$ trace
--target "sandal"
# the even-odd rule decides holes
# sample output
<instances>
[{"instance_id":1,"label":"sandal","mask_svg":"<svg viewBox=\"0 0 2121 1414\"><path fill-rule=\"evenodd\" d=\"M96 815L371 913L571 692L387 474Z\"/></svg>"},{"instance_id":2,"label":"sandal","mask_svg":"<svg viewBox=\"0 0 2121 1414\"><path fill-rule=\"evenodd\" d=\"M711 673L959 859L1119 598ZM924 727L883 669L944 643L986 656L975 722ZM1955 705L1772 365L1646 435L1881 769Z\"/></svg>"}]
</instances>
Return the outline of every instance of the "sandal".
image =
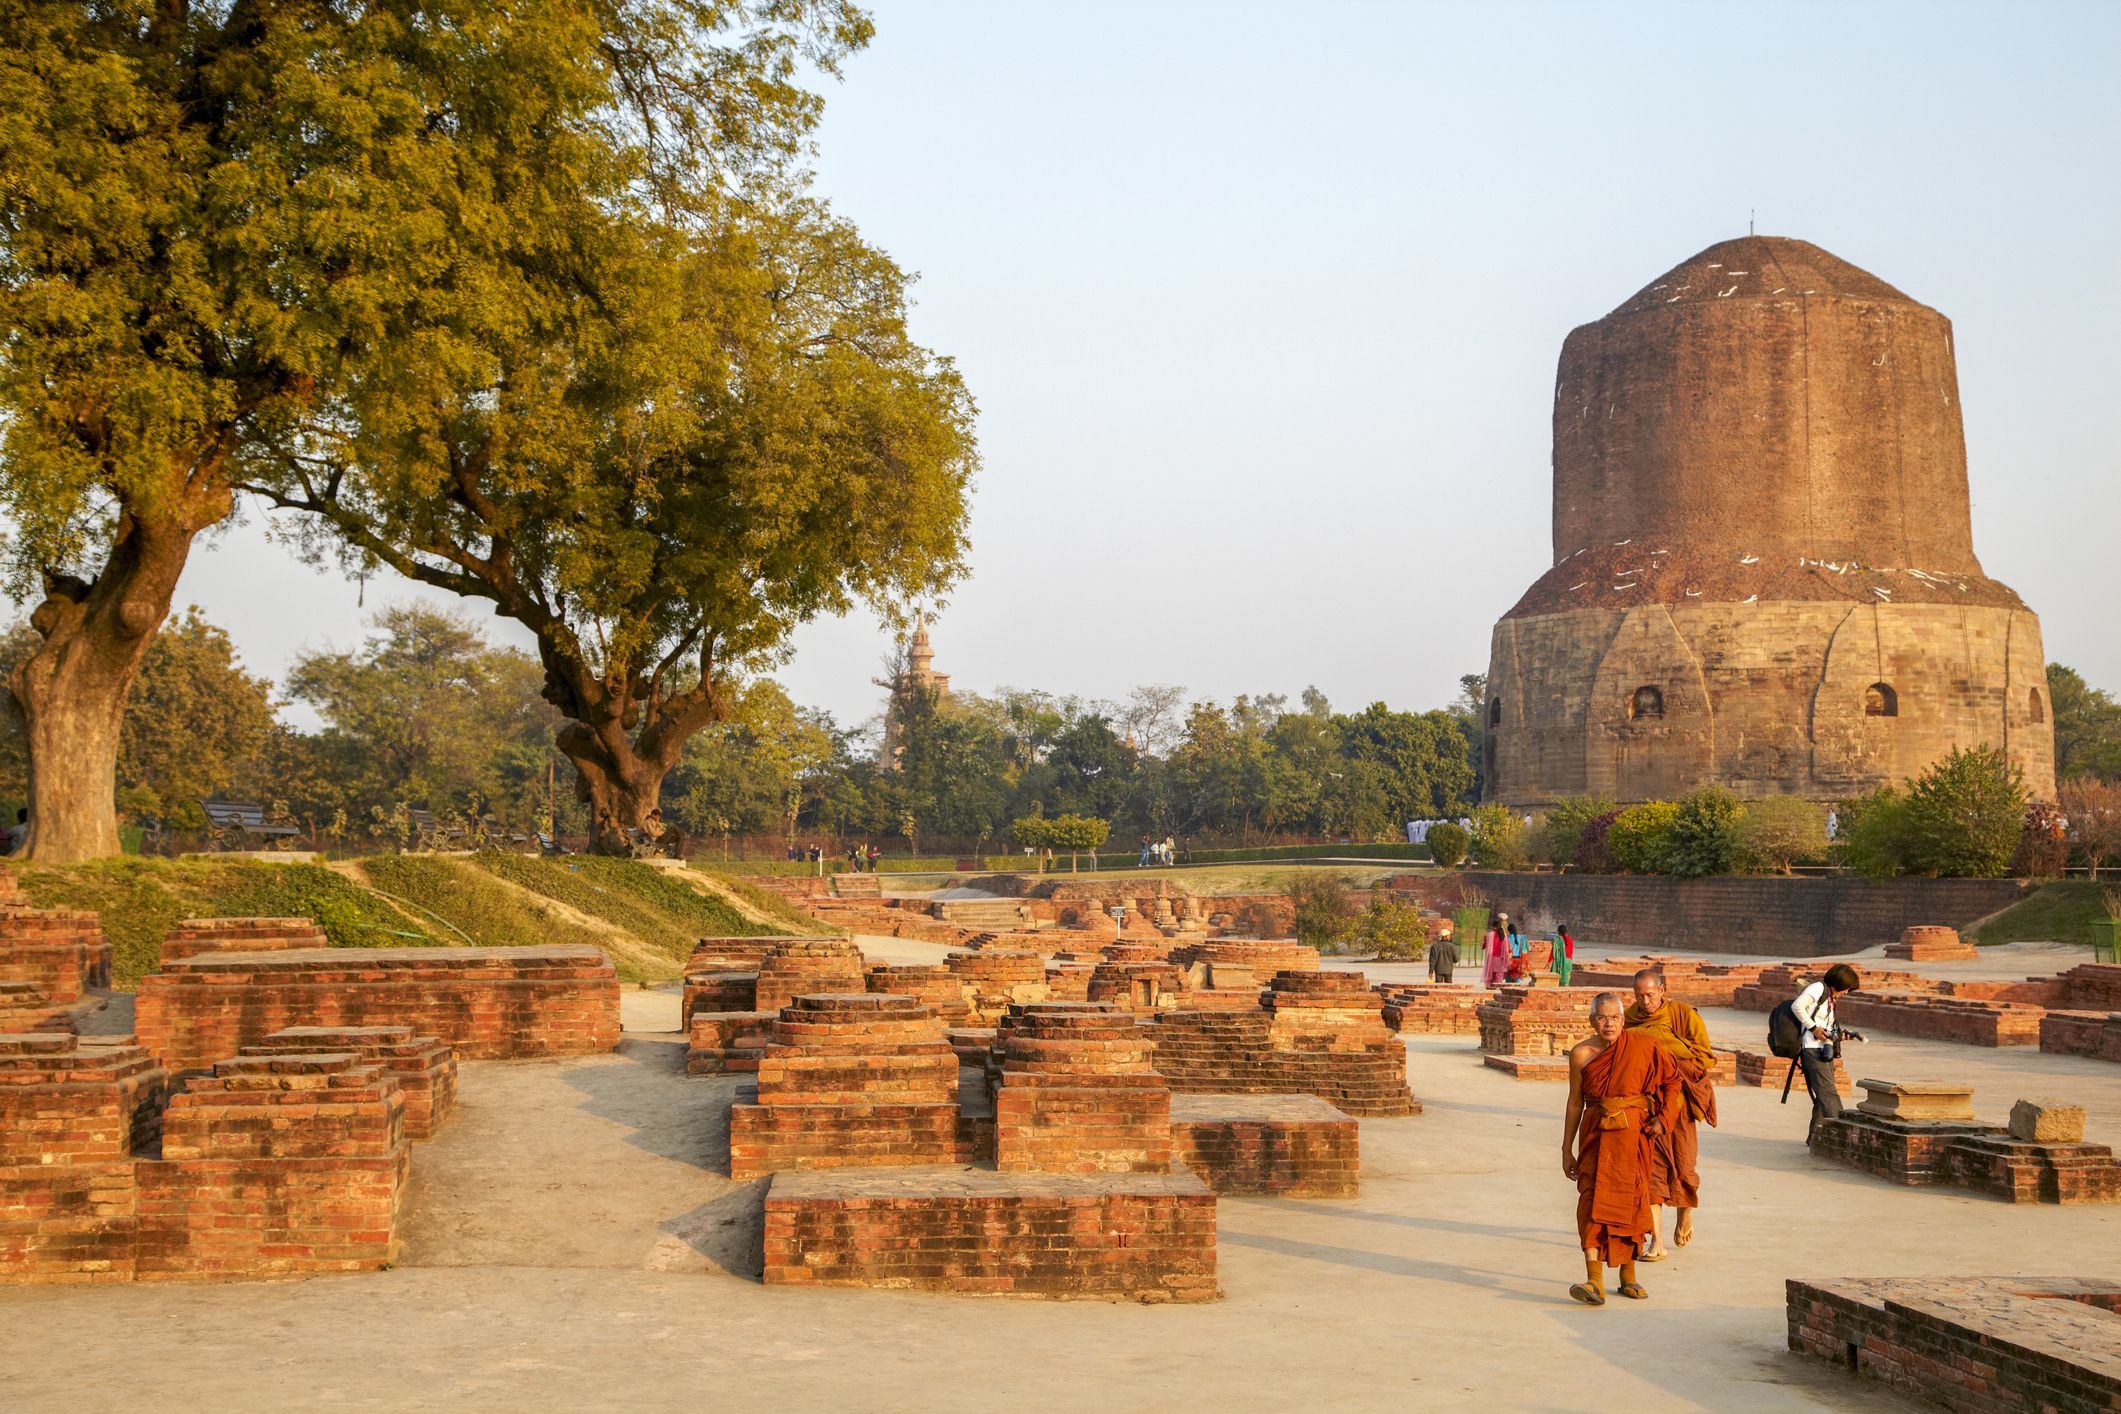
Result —
<instances>
[{"instance_id":1,"label":"sandal","mask_svg":"<svg viewBox=\"0 0 2121 1414\"><path fill-rule=\"evenodd\" d=\"M1645 1263L1661 1262L1668 1259L1670 1254L1667 1249L1660 1247L1655 1250L1638 1254L1637 1261Z\"/></svg>"},{"instance_id":2,"label":"sandal","mask_svg":"<svg viewBox=\"0 0 2121 1414\"><path fill-rule=\"evenodd\" d=\"M1673 1241L1676 1246L1683 1247L1689 1244L1693 1236L1693 1232L1690 1220L1689 1222L1675 1230Z\"/></svg>"},{"instance_id":3,"label":"sandal","mask_svg":"<svg viewBox=\"0 0 2121 1414\"><path fill-rule=\"evenodd\" d=\"M1630 1282L1624 1282L1617 1289L1619 1295L1626 1298L1636 1300L1647 1299L1649 1294L1645 1288L1638 1284Z\"/></svg>"},{"instance_id":4,"label":"sandal","mask_svg":"<svg viewBox=\"0 0 2121 1414\"><path fill-rule=\"evenodd\" d=\"M1578 1302L1590 1306L1601 1306L1607 1303L1603 1291L1585 1283L1578 1283L1569 1287L1569 1295Z\"/></svg>"}]
</instances>

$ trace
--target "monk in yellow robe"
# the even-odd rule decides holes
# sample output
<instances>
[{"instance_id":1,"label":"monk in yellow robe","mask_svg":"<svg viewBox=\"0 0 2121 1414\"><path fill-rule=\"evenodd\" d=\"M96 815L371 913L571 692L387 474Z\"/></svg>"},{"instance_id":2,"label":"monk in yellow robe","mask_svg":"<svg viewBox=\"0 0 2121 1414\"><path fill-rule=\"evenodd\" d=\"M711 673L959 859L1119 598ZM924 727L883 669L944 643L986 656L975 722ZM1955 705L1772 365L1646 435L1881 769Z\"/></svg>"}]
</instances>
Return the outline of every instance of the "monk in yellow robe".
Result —
<instances>
[{"instance_id":1,"label":"monk in yellow robe","mask_svg":"<svg viewBox=\"0 0 2121 1414\"><path fill-rule=\"evenodd\" d=\"M1626 1011L1626 1029L1653 1040L1675 1064L1682 1082L1679 1100L1662 1117L1668 1141L1656 1147L1652 1179L1652 1207L1672 1206L1678 1214L1673 1240L1678 1246L1688 1245L1694 1233L1694 1214L1699 1204L1698 1123L1716 1124L1715 1094L1709 1076L1716 1062L1705 1021L1691 1005L1668 997L1662 972L1652 967L1636 973L1633 980L1635 1001ZM1661 1243L1658 1216L1654 1211L1645 1261L1662 1261L1667 1254Z\"/></svg>"},{"instance_id":2,"label":"monk in yellow robe","mask_svg":"<svg viewBox=\"0 0 2121 1414\"><path fill-rule=\"evenodd\" d=\"M1624 1003L1617 993L1600 993L1590 1011L1593 1036L1570 1051L1570 1085L1562 1146L1563 1171L1578 1186L1577 1221L1586 1267L1586 1282L1570 1287L1570 1296L1587 1305L1604 1305L1603 1264L1620 1267L1619 1295L1638 1300L1649 1295L1636 1280L1636 1262L1652 1220L1651 1181L1655 1143L1662 1137L1660 1116L1682 1101L1677 1066L1652 1039L1626 1030Z\"/></svg>"}]
</instances>

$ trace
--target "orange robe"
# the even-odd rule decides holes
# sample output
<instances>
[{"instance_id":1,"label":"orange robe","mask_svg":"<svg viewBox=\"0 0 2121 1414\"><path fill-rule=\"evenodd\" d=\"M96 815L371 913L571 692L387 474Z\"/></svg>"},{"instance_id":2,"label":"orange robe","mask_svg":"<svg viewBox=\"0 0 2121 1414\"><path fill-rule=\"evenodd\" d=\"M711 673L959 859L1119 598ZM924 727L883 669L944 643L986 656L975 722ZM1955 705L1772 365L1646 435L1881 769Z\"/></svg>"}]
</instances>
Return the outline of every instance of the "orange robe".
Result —
<instances>
[{"instance_id":1,"label":"orange robe","mask_svg":"<svg viewBox=\"0 0 2121 1414\"><path fill-rule=\"evenodd\" d=\"M1653 1040L1674 1062L1684 1083L1680 1101L1662 1113L1670 1143L1656 1147L1652 1178L1652 1203L1690 1209L1699 1207L1698 1118L1715 1125L1714 1091L1707 1077L1716 1061L1705 1022L1692 1006L1669 997L1656 1014L1645 1012L1638 1002L1628 1005L1626 1027ZM1686 1091L1700 1098L1689 1104Z\"/></svg>"},{"instance_id":2,"label":"orange robe","mask_svg":"<svg viewBox=\"0 0 2121 1414\"><path fill-rule=\"evenodd\" d=\"M1651 1227L1653 1140L1643 1127L1647 1117L1682 1103L1678 1068L1655 1042L1636 1032L1625 1031L1585 1066L1582 1076L1584 1106L1578 1138L1577 1221L1583 1250L1598 1253L1609 1266L1634 1261L1641 1241Z\"/></svg>"}]
</instances>

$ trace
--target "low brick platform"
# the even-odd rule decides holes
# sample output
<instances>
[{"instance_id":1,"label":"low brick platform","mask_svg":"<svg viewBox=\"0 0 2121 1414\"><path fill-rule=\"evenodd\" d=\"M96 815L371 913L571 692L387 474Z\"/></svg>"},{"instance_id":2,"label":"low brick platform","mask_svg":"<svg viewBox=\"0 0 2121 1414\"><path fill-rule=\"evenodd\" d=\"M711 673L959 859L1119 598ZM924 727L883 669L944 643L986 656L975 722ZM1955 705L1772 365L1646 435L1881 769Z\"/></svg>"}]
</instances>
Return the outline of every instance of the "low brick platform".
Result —
<instances>
[{"instance_id":1,"label":"low brick platform","mask_svg":"<svg viewBox=\"0 0 2121 1414\"><path fill-rule=\"evenodd\" d=\"M970 1025L995 1025L1013 1005L1050 1000L1046 977L1047 967L1044 955L1034 951L991 950L954 952L945 959L945 968L961 982Z\"/></svg>"},{"instance_id":2,"label":"low brick platform","mask_svg":"<svg viewBox=\"0 0 2121 1414\"><path fill-rule=\"evenodd\" d=\"M1089 999L1089 987L1097 965L1087 962L1055 962L1048 963L1045 972L1049 1001L1085 1001Z\"/></svg>"},{"instance_id":3,"label":"low brick platform","mask_svg":"<svg viewBox=\"0 0 2121 1414\"><path fill-rule=\"evenodd\" d=\"M865 986L869 992L910 997L931 1009L946 1026L968 1025L971 1012L964 980L943 964L881 965L870 967L865 974Z\"/></svg>"},{"instance_id":4,"label":"low brick platform","mask_svg":"<svg viewBox=\"0 0 2121 1414\"><path fill-rule=\"evenodd\" d=\"M2044 1008L2030 1004L1925 994L1873 992L1866 989L1846 994L1835 1003L1836 1018L1845 1025L1927 1039L1993 1047L2038 1044Z\"/></svg>"},{"instance_id":5,"label":"low brick platform","mask_svg":"<svg viewBox=\"0 0 2121 1414\"><path fill-rule=\"evenodd\" d=\"M320 926L308 918L234 917L178 920L164 936L158 949L162 965L208 953L277 951L330 948L331 942Z\"/></svg>"},{"instance_id":6,"label":"low brick platform","mask_svg":"<svg viewBox=\"0 0 2121 1414\"><path fill-rule=\"evenodd\" d=\"M1146 1025L1156 1045L1155 1064L1177 1094L1310 1094L1350 1114L1367 1118L1415 1115L1421 1108L1406 1084L1406 1052L1387 1032L1379 1043L1356 1050L1290 1050L1276 1047L1269 1017L1258 1007L1245 1010L1181 1010L1162 1012Z\"/></svg>"},{"instance_id":7,"label":"low brick platform","mask_svg":"<svg viewBox=\"0 0 2121 1414\"><path fill-rule=\"evenodd\" d=\"M142 1278L209 1278L378 1269L397 1256L396 1223L409 1170L402 1097L384 1069L350 1053L248 1057L218 1062L211 1076L194 1078L172 1098L164 1119L162 1159L139 1164L138 1275Z\"/></svg>"},{"instance_id":8,"label":"low brick platform","mask_svg":"<svg viewBox=\"0 0 2121 1414\"><path fill-rule=\"evenodd\" d=\"M1154 1045L1131 1016L1094 1003L1039 1002L1012 1006L999 1027L994 1050L997 1065L994 1098L996 1167L1003 1172L1092 1173L1164 1173L1172 1161L1170 1086L1151 1063Z\"/></svg>"},{"instance_id":9,"label":"low brick platform","mask_svg":"<svg viewBox=\"0 0 2121 1414\"><path fill-rule=\"evenodd\" d=\"M1663 975L1669 997L1700 1007L1731 1007L1738 987L1757 983L1764 968L1761 964L1720 964L1648 954L1634 957L1611 957L1595 961L1579 961L1573 971L1572 986L1631 993L1635 973L1645 968L1656 967Z\"/></svg>"},{"instance_id":10,"label":"low brick platform","mask_svg":"<svg viewBox=\"0 0 2121 1414\"><path fill-rule=\"evenodd\" d=\"M1095 967L1088 985L1087 1000L1104 1003L1133 1013L1144 1014L1180 1005L1186 982L1186 969L1169 960L1103 961ZM1256 987L1248 994L1248 1004L1256 1004L1258 995Z\"/></svg>"},{"instance_id":11,"label":"low brick platform","mask_svg":"<svg viewBox=\"0 0 2121 1414\"><path fill-rule=\"evenodd\" d=\"M1811 1141L1812 1153L1902 1185L1956 1187L2009 1201L2075 1204L2121 1202L2121 1168L2106 1145L2045 1143L2014 1139L2005 1127L1954 1121L1901 1121L1850 1110L1837 1119L1821 1119Z\"/></svg>"},{"instance_id":12,"label":"low brick platform","mask_svg":"<svg viewBox=\"0 0 2121 1414\"><path fill-rule=\"evenodd\" d=\"M19 907L0 907L0 980L29 982L52 1008L64 1008L81 1000L90 989L110 987L113 949L104 936L99 916L93 912Z\"/></svg>"},{"instance_id":13,"label":"low brick platform","mask_svg":"<svg viewBox=\"0 0 2121 1414\"><path fill-rule=\"evenodd\" d=\"M418 1142L431 1138L453 1114L459 1073L453 1049L433 1037L414 1036L409 1026L378 1026L374 1027L290 1027L273 1033L262 1041L243 1048L243 1056L297 1055L319 1052L346 1052L380 1067L396 1081L405 1102L404 1121L407 1138Z\"/></svg>"},{"instance_id":14,"label":"low brick platform","mask_svg":"<svg viewBox=\"0 0 2121 1414\"><path fill-rule=\"evenodd\" d=\"M775 1014L761 1011L731 1012L699 1011L691 1017L688 1030L687 1073L694 1076L755 1072L765 1052Z\"/></svg>"},{"instance_id":15,"label":"low brick platform","mask_svg":"<svg viewBox=\"0 0 2121 1414\"><path fill-rule=\"evenodd\" d=\"M1404 1034L1478 1035L1481 1027L1477 1009L1495 995L1494 989L1474 985L1438 983L1391 983L1376 989L1381 1002L1380 1017L1389 1030Z\"/></svg>"},{"instance_id":16,"label":"low brick platform","mask_svg":"<svg viewBox=\"0 0 2121 1414\"><path fill-rule=\"evenodd\" d=\"M2058 1010L2045 1013L2040 1022L2039 1049L2045 1053L2121 1062L2121 1013Z\"/></svg>"},{"instance_id":17,"label":"low brick platform","mask_svg":"<svg viewBox=\"0 0 2121 1414\"><path fill-rule=\"evenodd\" d=\"M778 1013L758 1069L756 1091L740 1096L728 1116L731 1177L743 1181L765 1173L855 1166L930 1165L969 1162L974 1155L960 1141L958 1118L959 1065L932 1010L907 997L884 994L805 994Z\"/></svg>"},{"instance_id":18,"label":"low brick platform","mask_svg":"<svg viewBox=\"0 0 2121 1414\"><path fill-rule=\"evenodd\" d=\"M1822 966L1771 966L1762 968L1758 981L1740 986L1734 991L1731 1004L1734 1008L1770 1012L1783 1001L1792 999L1805 987L1822 978L1826 969ZM1866 993L1885 992L1920 994L1943 994L1948 985L1916 973L1884 970L1866 966L1857 966L1862 985L1858 992L1844 997L1836 1004L1837 1016L1845 1003Z\"/></svg>"},{"instance_id":19,"label":"low brick platform","mask_svg":"<svg viewBox=\"0 0 2121 1414\"><path fill-rule=\"evenodd\" d=\"M1579 987L1557 988L1504 987L1477 1008L1482 1051L1495 1055L1565 1055L1573 1046L1590 1036L1589 1007L1603 989Z\"/></svg>"},{"instance_id":20,"label":"low brick platform","mask_svg":"<svg viewBox=\"0 0 2121 1414\"><path fill-rule=\"evenodd\" d=\"M1917 1399L1970 1414L2002 1410L2092 1411L2121 1409L2121 1356L2117 1356L2114 1327L2121 1310L2121 1282L2075 1277L1790 1280L1786 1286L1789 1349L1827 1361Z\"/></svg>"},{"instance_id":21,"label":"low brick platform","mask_svg":"<svg viewBox=\"0 0 2121 1414\"><path fill-rule=\"evenodd\" d=\"M1921 962L1972 960L1979 958L1979 951L1974 945L1963 940L1957 930L1949 926L1915 925L1904 929L1898 941L1887 945L1884 950L1885 956L1899 960Z\"/></svg>"},{"instance_id":22,"label":"low brick platform","mask_svg":"<svg viewBox=\"0 0 2121 1414\"><path fill-rule=\"evenodd\" d=\"M274 1275L380 1268L396 1254L395 1224L408 1170L403 1098L392 1075L348 1052L226 1059L164 1100L167 1074L140 1045L79 1043L72 1036L0 1037L0 1282L91 1282Z\"/></svg>"},{"instance_id":23,"label":"low brick platform","mask_svg":"<svg viewBox=\"0 0 2121 1414\"><path fill-rule=\"evenodd\" d=\"M612 965L600 950L582 946L474 948L302 949L283 952L203 954L142 978L134 1004L138 1039L174 1071L199 1070L289 1026L405 1025L450 1045L460 1058L482 1059L577 1055L612 1050L620 1041L619 986Z\"/></svg>"},{"instance_id":24,"label":"low brick platform","mask_svg":"<svg viewBox=\"0 0 2121 1414\"><path fill-rule=\"evenodd\" d=\"M1734 1072L1731 1083L1742 1086L1780 1089L1788 1077L1791 1060L1765 1051L1737 1050L1735 1054ZM1846 1099L1853 1093L1852 1081L1843 1061L1837 1057L1834 1063L1834 1078L1837 1091ZM1801 1072L1791 1084L1792 1096L1803 1096L1807 1094Z\"/></svg>"},{"instance_id":25,"label":"low brick platform","mask_svg":"<svg viewBox=\"0 0 2121 1414\"><path fill-rule=\"evenodd\" d=\"M865 963L858 946L844 939L792 940L776 943L759 962L751 1009L775 1014L802 994L857 993L865 990L863 974Z\"/></svg>"},{"instance_id":26,"label":"low brick platform","mask_svg":"<svg viewBox=\"0 0 2121 1414\"><path fill-rule=\"evenodd\" d=\"M756 971L763 960L774 948L786 943L840 943L846 941L835 935L761 935L703 937L696 942L684 969L686 973L705 971Z\"/></svg>"},{"instance_id":27,"label":"low brick platform","mask_svg":"<svg viewBox=\"0 0 2121 1414\"><path fill-rule=\"evenodd\" d=\"M686 973L681 985L681 1029L689 1031L697 1013L748 1012L757 1010L758 971L725 970Z\"/></svg>"},{"instance_id":28,"label":"low brick platform","mask_svg":"<svg viewBox=\"0 0 2121 1414\"><path fill-rule=\"evenodd\" d=\"M1174 1096L1171 1107L1174 1152L1178 1160L1219 1196L1352 1197L1359 1191L1359 1124L1352 1116L1313 1096Z\"/></svg>"},{"instance_id":29,"label":"low brick platform","mask_svg":"<svg viewBox=\"0 0 2121 1414\"><path fill-rule=\"evenodd\" d=\"M1566 1083L1569 1078L1569 1063L1566 1055L1502 1055L1487 1053L1482 1056L1484 1067L1501 1072L1516 1080L1547 1081Z\"/></svg>"},{"instance_id":30,"label":"low brick platform","mask_svg":"<svg viewBox=\"0 0 2121 1414\"><path fill-rule=\"evenodd\" d=\"M1137 1300L1147 1302L1207 1301L1215 1298L1215 1195L1191 1173L1093 1174L1002 1173L972 1168L854 1170L775 1175L764 1199L764 1280L768 1285L873 1287L1070 1299Z\"/></svg>"}]
</instances>

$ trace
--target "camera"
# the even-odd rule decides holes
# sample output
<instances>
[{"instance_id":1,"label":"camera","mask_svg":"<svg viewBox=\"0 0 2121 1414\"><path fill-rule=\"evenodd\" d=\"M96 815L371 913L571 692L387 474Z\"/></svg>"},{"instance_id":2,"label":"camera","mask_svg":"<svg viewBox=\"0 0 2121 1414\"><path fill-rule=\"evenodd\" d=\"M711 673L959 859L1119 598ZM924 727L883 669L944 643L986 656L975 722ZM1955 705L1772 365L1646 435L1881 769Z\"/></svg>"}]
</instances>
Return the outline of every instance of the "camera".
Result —
<instances>
[{"instance_id":1,"label":"camera","mask_svg":"<svg viewBox=\"0 0 2121 1414\"><path fill-rule=\"evenodd\" d=\"M1860 1033L1837 1024L1830 1029L1830 1059L1837 1061L1841 1058L1843 1041L1863 1042L1866 1038Z\"/></svg>"}]
</instances>

